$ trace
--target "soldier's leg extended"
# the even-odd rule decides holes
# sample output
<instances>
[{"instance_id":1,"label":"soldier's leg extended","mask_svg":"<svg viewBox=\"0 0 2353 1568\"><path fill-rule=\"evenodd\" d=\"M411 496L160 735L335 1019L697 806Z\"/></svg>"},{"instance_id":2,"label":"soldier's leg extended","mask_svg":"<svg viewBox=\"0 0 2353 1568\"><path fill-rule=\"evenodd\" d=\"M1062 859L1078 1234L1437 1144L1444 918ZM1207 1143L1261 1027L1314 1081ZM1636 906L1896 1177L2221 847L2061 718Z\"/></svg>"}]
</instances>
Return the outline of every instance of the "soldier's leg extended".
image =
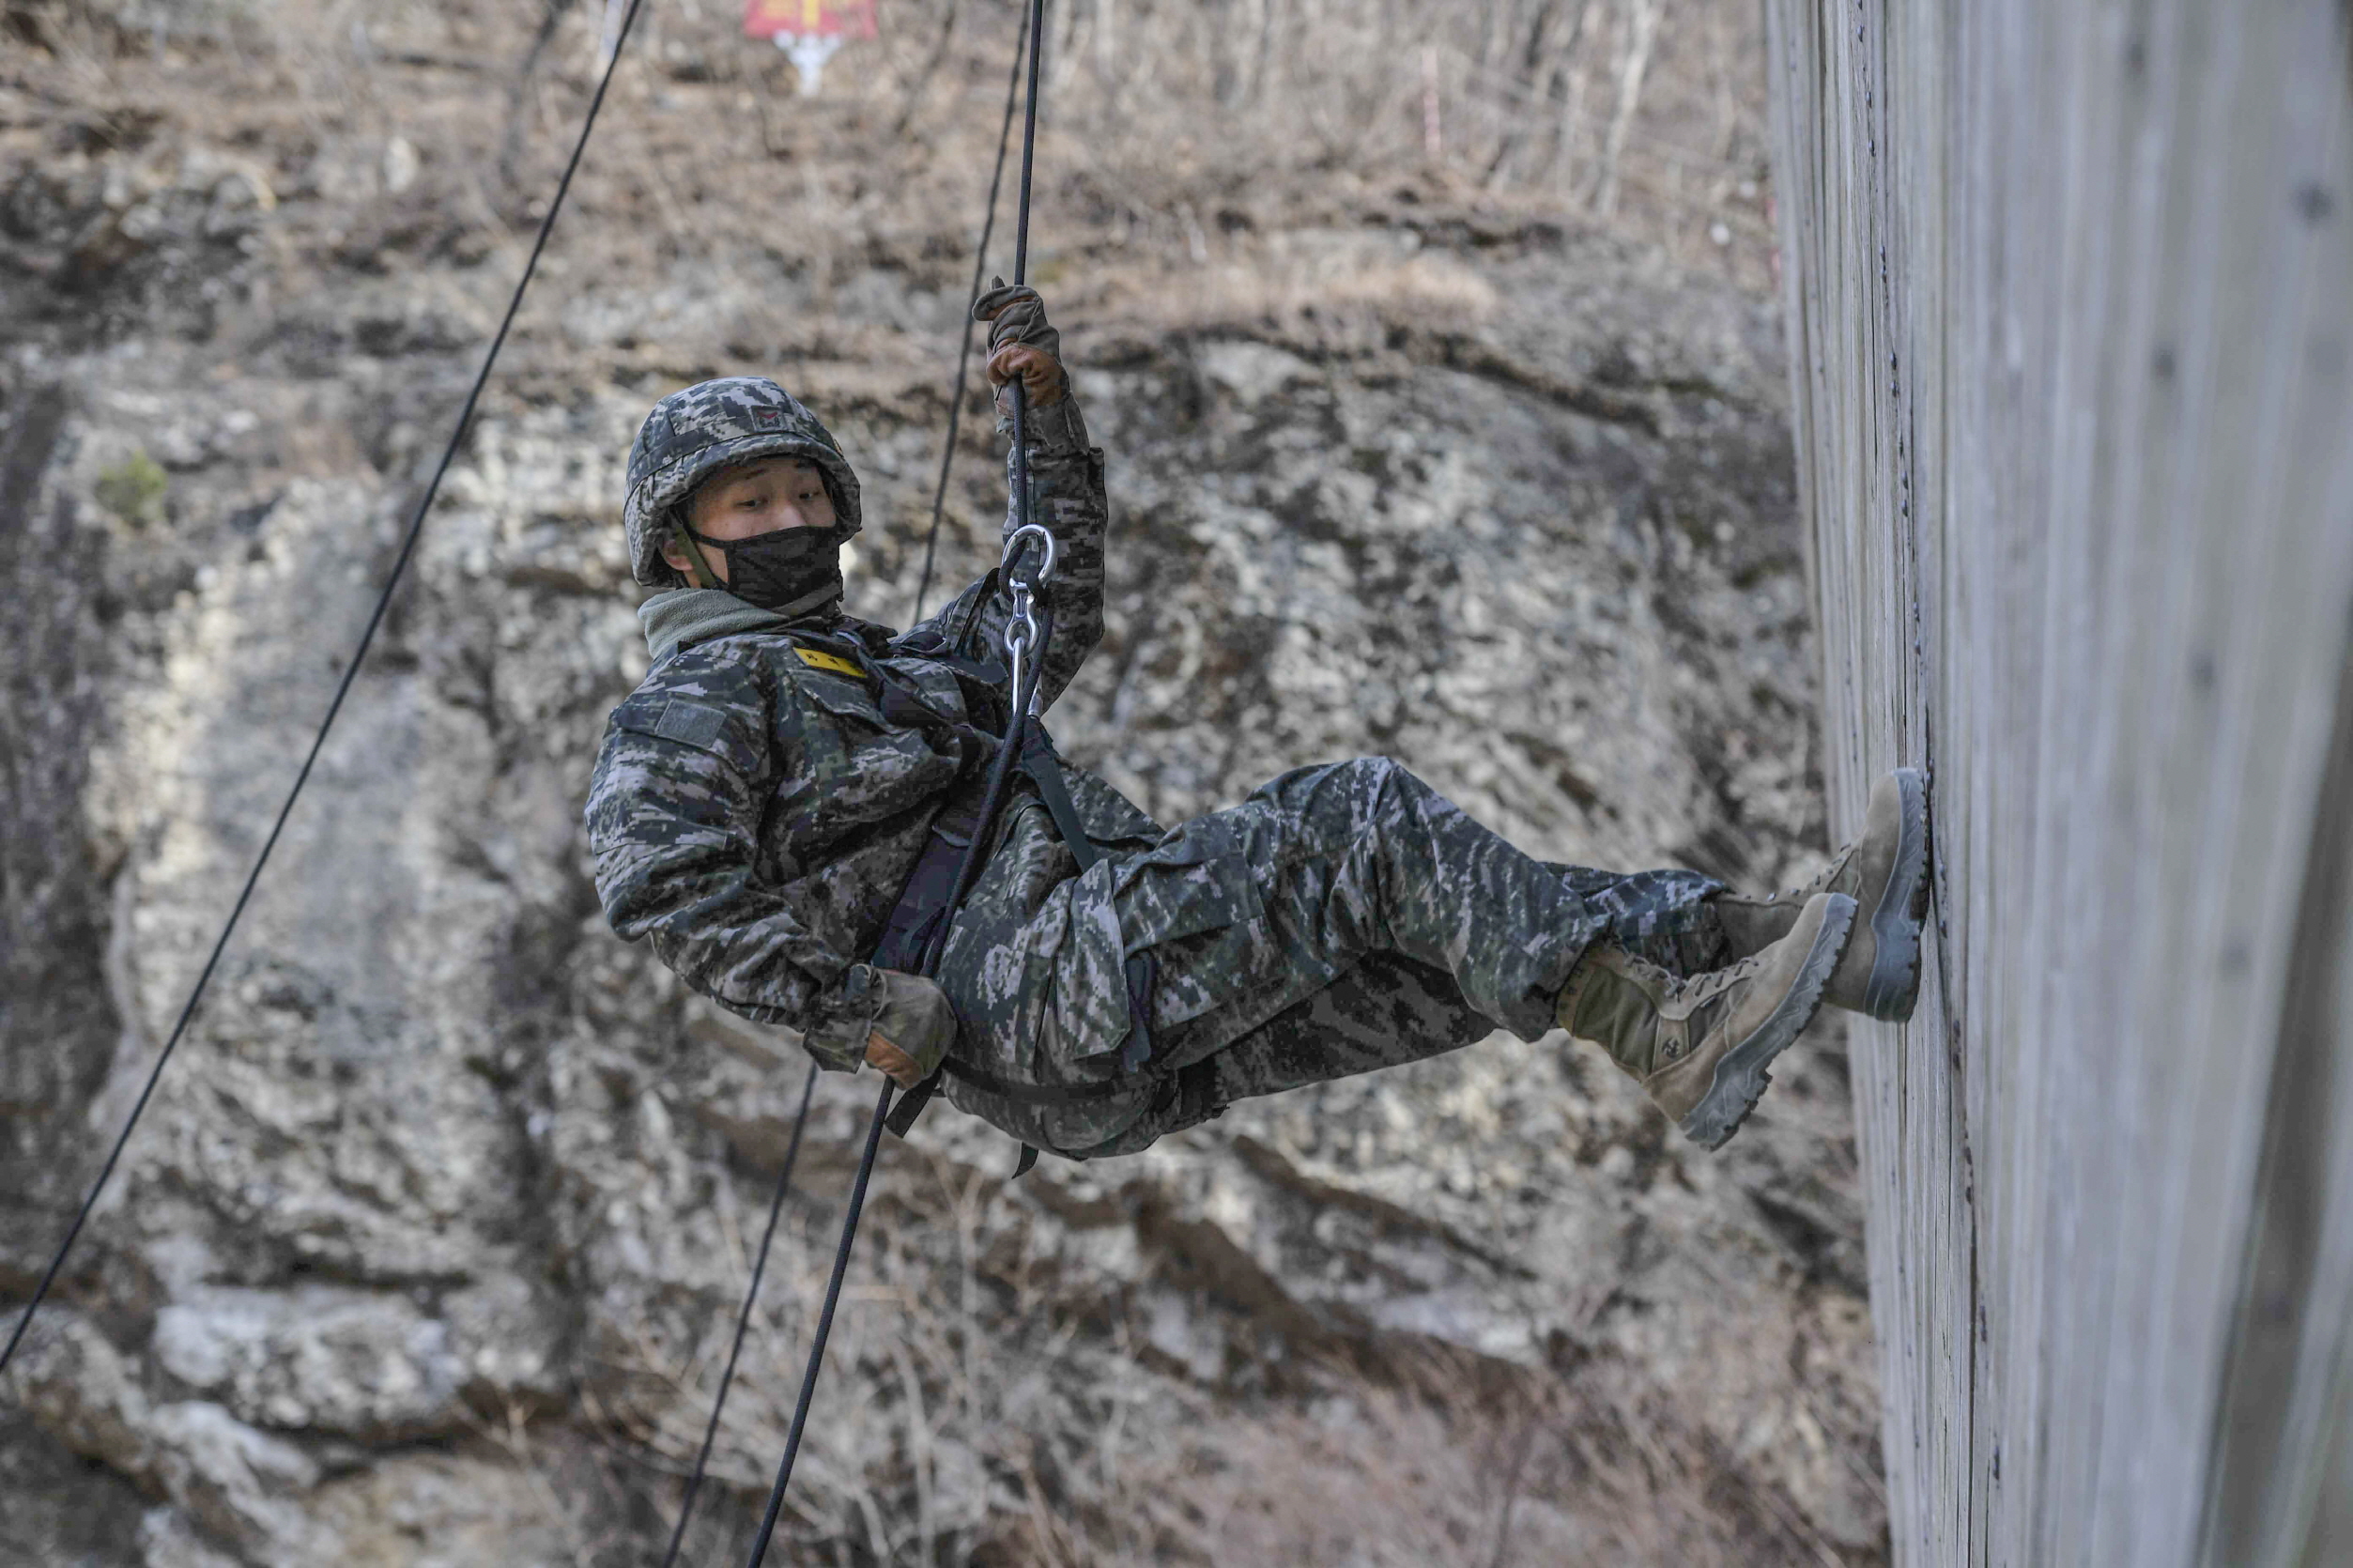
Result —
<instances>
[{"instance_id":1,"label":"soldier's leg extended","mask_svg":"<svg viewBox=\"0 0 2353 1568\"><path fill-rule=\"evenodd\" d=\"M1330 989L1371 957L1395 957L1443 977L1453 1004L1436 1026L1417 1021L1384 1043L1369 1028L1355 1035L1366 1055L1322 1052L1314 1077L1330 1077L1460 1045L1500 1026L1533 1039L1558 1022L1557 1003L1578 960L1597 936L1621 931L1632 939L1676 927L1716 884L1689 871L1600 879L1580 897L1570 877L1526 855L1388 760L1366 759L1284 775L1238 807L1189 822L1148 853L1107 860L1031 901L1020 893L1025 873L999 858L952 937L941 977L965 1023L958 1053L1003 1079L1092 1096L1057 1103L1022 1102L950 1082L954 1100L1027 1140L1068 1152L1109 1150L1165 1113L1170 1081ZM1122 962L1130 953L1150 952L1160 966L1151 1011L1154 1083L1124 1079L1116 1062L1130 1025ZM1366 999L1344 989L1321 1005L1353 1007ZM1280 1032L1259 1044L1279 1051Z\"/></svg>"},{"instance_id":2,"label":"soldier's leg extended","mask_svg":"<svg viewBox=\"0 0 2353 1568\"><path fill-rule=\"evenodd\" d=\"M1082 1152L1086 1159L1136 1151L1164 1135L1215 1116L1236 1100L1276 1093L1441 1054L1489 1038L1497 1024L1469 1007L1447 972L1396 954L1368 955L1343 976L1172 1077L1135 1123L1103 1145Z\"/></svg>"},{"instance_id":3,"label":"soldier's leg extended","mask_svg":"<svg viewBox=\"0 0 2353 1568\"><path fill-rule=\"evenodd\" d=\"M1647 951L1673 962L1724 942L1722 934L1653 924L1624 941L1607 933L1597 938L1579 960L1554 1010L1561 1024L1602 1048L1695 1140L1713 1149L1731 1136L1763 1091L1769 1064L1811 1017L1846 938L1852 902L1828 893L1808 901L1778 942L1750 961L1684 976L1638 955ZM1162 1135L1217 1115L1231 1102L1434 1055L1474 1042L1493 1032L1493 1022L1469 1006L1448 972L1398 955L1376 952L1335 982L1178 1073L1132 1126L1086 1156L1132 1152Z\"/></svg>"}]
</instances>

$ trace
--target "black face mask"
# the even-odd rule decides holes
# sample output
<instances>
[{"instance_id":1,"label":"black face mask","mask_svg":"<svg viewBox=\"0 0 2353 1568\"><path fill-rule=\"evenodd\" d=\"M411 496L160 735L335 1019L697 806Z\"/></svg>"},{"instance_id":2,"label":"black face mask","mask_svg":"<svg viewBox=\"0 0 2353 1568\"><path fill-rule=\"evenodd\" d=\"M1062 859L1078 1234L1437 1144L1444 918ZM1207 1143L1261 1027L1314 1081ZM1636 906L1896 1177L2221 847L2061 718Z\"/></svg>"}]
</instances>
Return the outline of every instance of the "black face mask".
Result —
<instances>
[{"instance_id":1,"label":"black face mask","mask_svg":"<svg viewBox=\"0 0 2353 1568\"><path fill-rule=\"evenodd\" d=\"M708 538L685 525L680 525L689 539L721 554L727 562L726 592L759 607L776 610L813 608L840 596L844 590L838 554L851 530L842 529L786 528L729 541Z\"/></svg>"}]
</instances>

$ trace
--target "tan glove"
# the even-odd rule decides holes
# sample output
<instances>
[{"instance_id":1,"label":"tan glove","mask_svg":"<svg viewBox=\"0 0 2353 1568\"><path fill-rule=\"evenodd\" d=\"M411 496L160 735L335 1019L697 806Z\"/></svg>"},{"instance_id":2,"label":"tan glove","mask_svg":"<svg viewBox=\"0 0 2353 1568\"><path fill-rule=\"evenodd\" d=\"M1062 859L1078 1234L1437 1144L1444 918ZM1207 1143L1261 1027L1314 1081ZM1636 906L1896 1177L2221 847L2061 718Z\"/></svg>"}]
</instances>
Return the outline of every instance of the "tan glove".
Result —
<instances>
[{"instance_id":1,"label":"tan glove","mask_svg":"<svg viewBox=\"0 0 2353 1568\"><path fill-rule=\"evenodd\" d=\"M992 386L1002 388L1018 377L1023 384L1030 406L1041 407L1058 402L1067 392L1068 377L1061 361L1059 332L1048 321L1040 295L1025 285L1007 285L1000 276L974 303L974 318L991 323L988 374Z\"/></svg>"},{"instance_id":2,"label":"tan glove","mask_svg":"<svg viewBox=\"0 0 2353 1568\"><path fill-rule=\"evenodd\" d=\"M884 997L874 1018L865 1058L903 1088L912 1088L934 1072L955 1038L958 1024L952 1006L937 983L917 975L879 968L872 973L883 987Z\"/></svg>"}]
</instances>

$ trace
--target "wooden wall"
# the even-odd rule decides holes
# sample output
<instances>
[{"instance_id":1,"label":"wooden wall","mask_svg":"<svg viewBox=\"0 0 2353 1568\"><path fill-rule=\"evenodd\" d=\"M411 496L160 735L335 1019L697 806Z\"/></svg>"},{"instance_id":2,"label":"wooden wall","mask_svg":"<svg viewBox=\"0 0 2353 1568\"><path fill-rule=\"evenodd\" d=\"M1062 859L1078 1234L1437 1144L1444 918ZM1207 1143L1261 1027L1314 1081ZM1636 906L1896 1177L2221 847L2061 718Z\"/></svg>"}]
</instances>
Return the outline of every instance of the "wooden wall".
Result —
<instances>
[{"instance_id":1,"label":"wooden wall","mask_svg":"<svg viewBox=\"0 0 2353 1568\"><path fill-rule=\"evenodd\" d=\"M1899 761L1933 768L1937 842L1934 955L1911 1024L1860 1028L1853 1040L1899 1562L2146 1567L2353 1563L2353 49L2345 0L1766 0L1796 423L1820 604L1833 822L1853 825L1871 777Z\"/></svg>"}]
</instances>

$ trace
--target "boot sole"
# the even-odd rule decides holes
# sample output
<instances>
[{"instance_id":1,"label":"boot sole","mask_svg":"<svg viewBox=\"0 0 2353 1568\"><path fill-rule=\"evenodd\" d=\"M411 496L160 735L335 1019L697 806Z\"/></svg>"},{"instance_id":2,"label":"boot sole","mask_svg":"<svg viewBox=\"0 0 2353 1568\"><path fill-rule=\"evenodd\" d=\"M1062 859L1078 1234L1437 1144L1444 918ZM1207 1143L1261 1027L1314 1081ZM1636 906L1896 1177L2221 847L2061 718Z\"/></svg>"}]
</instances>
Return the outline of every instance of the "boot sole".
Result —
<instances>
[{"instance_id":1,"label":"boot sole","mask_svg":"<svg viewBox=\"0 0 2353 1568\"><path fill-rule=\"evenodd\" d=\"M1864 988L1864 1013L1883 1022L1906 1022L1916 1004L1921 964L1921 937L1928 894L1927 861L1928 814L1925 777L1917 768L1895 769L1900 798L1899 844L1887 880L1875 903L1869 924L1874 942L1872 967Z\"/></svg>"},{"instance_id":2,"label":"boot sole","mask_svg":"<svg viewBox=\"0 0 2353 1568\"><path fill-rule=\"evenodd\" d=\"M1834 894L1823 922L1792 988L1763 1024L1730 1051L1716 1064L1708 1091L1680 1123L1681 1131L1706 1149L1715 1150L1730 1139L1749 1115L1771 1081L1767 1068L1799 1035L1820 1008L1824 989L1852 935L1856 906L1853 898Z\"/></svg>"}]
</instances>

